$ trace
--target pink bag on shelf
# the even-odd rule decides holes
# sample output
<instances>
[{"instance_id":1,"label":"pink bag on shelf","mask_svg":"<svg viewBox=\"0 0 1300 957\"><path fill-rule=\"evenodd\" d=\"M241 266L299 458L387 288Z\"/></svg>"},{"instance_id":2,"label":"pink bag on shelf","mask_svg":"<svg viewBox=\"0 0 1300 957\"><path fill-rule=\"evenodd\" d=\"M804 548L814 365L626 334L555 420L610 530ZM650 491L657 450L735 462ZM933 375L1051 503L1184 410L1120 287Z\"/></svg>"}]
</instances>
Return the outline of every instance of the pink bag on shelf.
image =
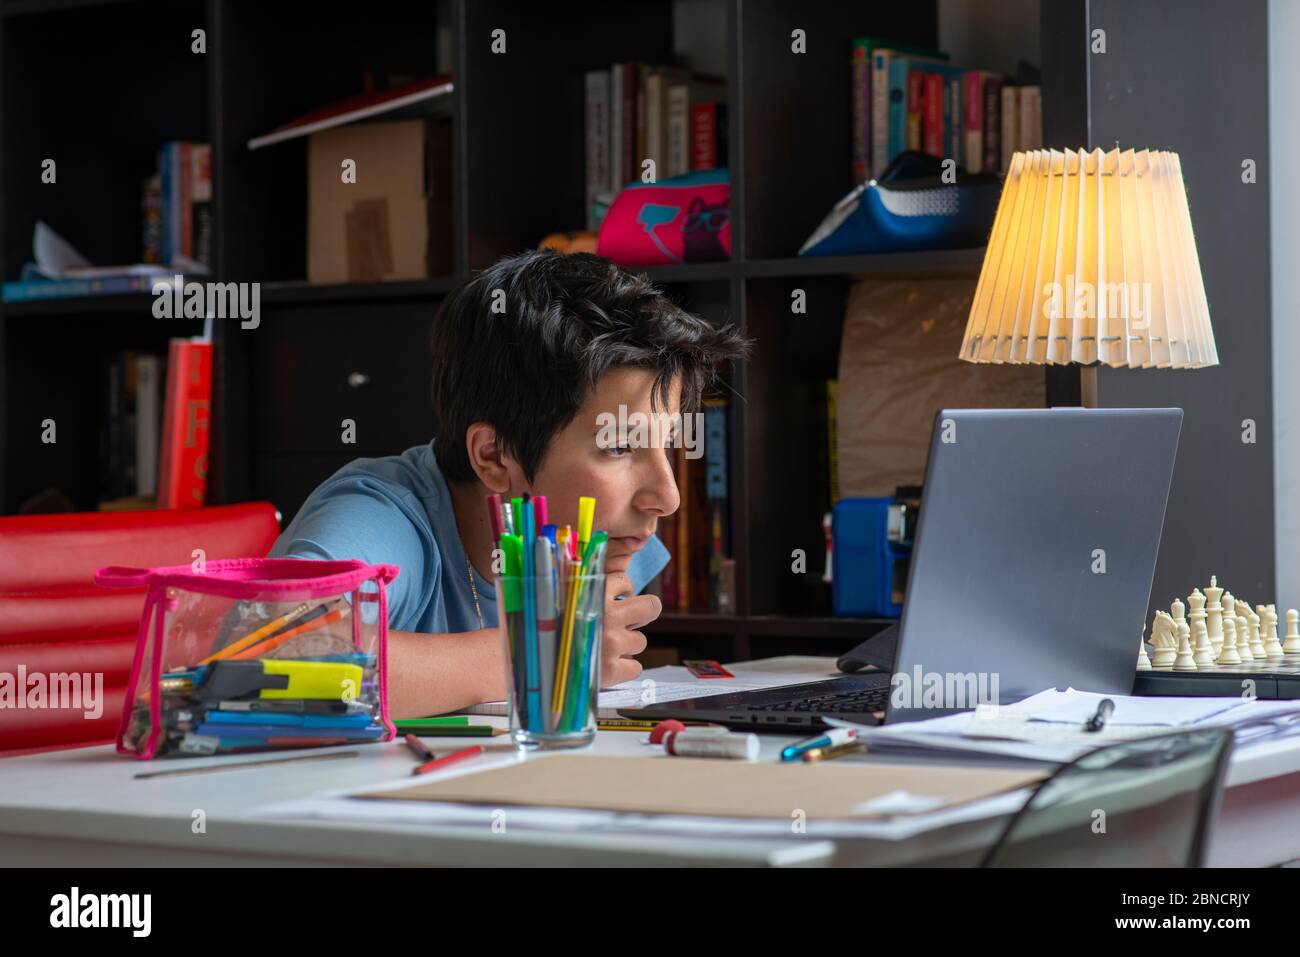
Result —
<instances>
[{"instance_id":1,"label":"pink bag on shelf","mask_svg":"<svg viewBox=\"0 0 1300 957\"><path fill-rule=\"evenodd\" d=\"M396 732L388 716L386 685L387 606L386 587L399 573L397 566L348 561L247 558L150 569L111 566L99 569L94 580L103 587L148 587L117 740L118 752L144 759L167 755L204 755L392 740Z\"/></svg>"},{"instance_id":2,"label":"pink bag on shelf","mask_svg":"<svg viewBox=\"0 0 1300 957\"><path fill-rule=\"evenodd\" d=\"M654 183L631 182L621 190L611 205L600 227L597 254L625 267L725 260L731 257L728 169L719 168L683 174Z\"/></svg>"}]
</instances>

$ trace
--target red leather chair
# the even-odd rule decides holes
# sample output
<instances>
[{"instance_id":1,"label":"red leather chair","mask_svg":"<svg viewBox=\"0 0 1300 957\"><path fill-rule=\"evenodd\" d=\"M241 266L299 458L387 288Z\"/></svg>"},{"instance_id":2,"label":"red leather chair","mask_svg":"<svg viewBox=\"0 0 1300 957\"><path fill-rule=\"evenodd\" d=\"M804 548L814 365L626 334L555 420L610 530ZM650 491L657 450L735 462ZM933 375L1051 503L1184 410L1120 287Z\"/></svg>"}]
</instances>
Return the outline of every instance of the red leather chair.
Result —
<instances>
[{"instance_id":1,"label":"red leather chair","mask_svg":"<svg viewBox=\"0 0 1300 957\"><path fill-rule=\"evenodd\" d=\"M194 549L203 549L205 560L266 555L279 533L279 513L267 502L195 509L0 517L0 672L11 675L20 695L26 690L17 682L20 664L27 673L103 673L103 709L100 717L88 720L83 709L13 708L0 699L0 756L114 741L126 693L144 590L99 588L92 580L96 569L108 565L150 567L192 563Z\"/></svg>"}]
</instances>

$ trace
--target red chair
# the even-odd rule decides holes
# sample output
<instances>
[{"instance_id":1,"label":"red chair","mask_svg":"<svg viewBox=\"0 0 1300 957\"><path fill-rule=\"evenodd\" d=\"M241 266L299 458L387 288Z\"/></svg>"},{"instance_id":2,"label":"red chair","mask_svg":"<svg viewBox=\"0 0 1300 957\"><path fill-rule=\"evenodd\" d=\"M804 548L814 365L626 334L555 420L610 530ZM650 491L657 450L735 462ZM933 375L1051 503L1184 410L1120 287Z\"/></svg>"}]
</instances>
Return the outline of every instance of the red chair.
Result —
<instances>
[{"instance_id":1,"label":"red chair","mask_svg":"<svg viewBox=\"0 0 1300 957\"><path fill-rule=\"evenodd\" d=\"M115 740L130 671L145 590L107 589L94 584L96 569L108 565L145 567L190 564L197 548L206 560L265 555L279 534L279 512L267 502L195 509L0 517L0 755L102 743ZM78 708L18 708L5 699L5 682L23 696L31 675L103 673L102 714L92 719Z\"/></svg>"}]
</instances>

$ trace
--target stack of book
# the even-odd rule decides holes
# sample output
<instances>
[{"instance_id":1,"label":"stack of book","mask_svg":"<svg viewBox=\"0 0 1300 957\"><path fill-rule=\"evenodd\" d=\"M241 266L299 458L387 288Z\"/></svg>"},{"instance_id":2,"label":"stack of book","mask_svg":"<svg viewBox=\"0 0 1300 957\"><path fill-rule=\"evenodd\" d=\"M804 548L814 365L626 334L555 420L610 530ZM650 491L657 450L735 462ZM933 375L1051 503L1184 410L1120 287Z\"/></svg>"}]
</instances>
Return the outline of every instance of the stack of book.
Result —
<instances>
[{"instance_id":1,"label":"stack of book","mask_svg":"<svg viewBox=\"0 0 1300 957\"><path fill-rule=\"evenodd\" d=\"M609 70L595 70L585 73L585 155L587 210L587 230L597 230L613 196L629 182L641 180L647 159L654 161L654 181L697 170L718 168L727 166L726 80L675 67L626 62L613 64Z\"/></svg>"},{"instance_id":2,"label":"stack of book","mask_svg":"<svg viewBox=\"0 0 1300 957\"><path fill-rule=\"evenodd\" d=\"M183 141L168 141L159 149L157 172L144 182L142 202L143 220L143 263L176 265L184 272L207 272L212 266L212 206L211 148L209 144Z\"/></svg>"},{"instance_id":3,"label":"stack of book","mask_svg":"<svg viewBox=\"0 0 1300 957\"><path fill-rule=\"evenodd\" d=\"M728 483L727 473L728 407L724 399L708 399L703 410L704 426L702 457L682 446L674 450L675 469L681 501L677 512L660 520L658 534L673 556L660 576L659 592L665 610L693 610L729 614L734 612L735 580L734 560L730 557Z\"/></svg>"},{"instance_id":4,"label":"stack of book","mask_svg":"<svg viewBox=\"0 0 1300 957\"><path fill-rule=\"evenodd\" d=\"M947 54L936 49L900 44L874 37L862 37L852 42L852 170L855 184L879 175L898 154L911 149L935 156L954 159L962 170L971 173L1005 173L1014 152L1042 147L1041 88L1035 83L1018 83L988 70L966 68L949 63Z\"/></svg>"},{"instance_id":5,"label":"stack of book","mask_svg":"<svg viewBox=\"0 0 1300 957\"><path fill-rule=\"evenodd\" d=\"M114 511L158 507L166 508L201 507L205 499L211 399L211 342L179 338L171 340L168 357L128 349L109 355L104 366L102 390L106 400L101 435L99 510Z\"/></svg>"}]
</instances>

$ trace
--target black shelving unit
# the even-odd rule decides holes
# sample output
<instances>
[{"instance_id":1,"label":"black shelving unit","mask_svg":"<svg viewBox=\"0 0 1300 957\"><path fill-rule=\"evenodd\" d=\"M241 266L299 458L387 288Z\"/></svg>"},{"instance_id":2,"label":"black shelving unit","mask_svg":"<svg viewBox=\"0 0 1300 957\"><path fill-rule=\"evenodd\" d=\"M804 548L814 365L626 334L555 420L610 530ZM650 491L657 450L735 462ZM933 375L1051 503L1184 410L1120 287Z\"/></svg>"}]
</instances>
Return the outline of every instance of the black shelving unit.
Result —
<instances>
[{"instance_id":1,"label":"black shelving unit","mask_svg":"<svg viewBox=\"0 0 1300 957\"><path fill-rule=\"evenodd\" d=\"M884 622L818 616L788 562L793 548L818 556L828 495L814 423L822 411L821 381L836 376L843 306L855 276L978 275L981 248L802 260L796 251L850 185L848 42L862 34L937 46L938 0L870 5L845 0L630 0L610 5L588 0L373 0L361 15L250 0L6 0L0 7L0 273L16 279L38 217L73 239L95 262L130 262L139 256L139 184L164 139L205 140L213 144L216 281L261 282L261 323L249 331L234 320L217 323L210 501L273 500L288 520L318 481L356 456L392 454L429 439L427 335L443 296L502 255L534 247L545 233L583 226L583 72L619 61L676 62L682 12L723 51L728 103L733 259L644 270L680 303L714 322L735 322L757 343L753 361L733 372L729 433L730 518L738 573L737 614L669 613L650 631L672 642L731 643L719 655L799 645L820 651L859 640ZM314 286L306 282L306 145L300 140L249 152L246 141L311 108L358 92L362 73L453 76L454 273L408 282ZM104 349L164 346L167 337L197 333L196 323L151 318L149 296L0 305L0 512L9 512L44 486L65 485L79 508L94 508L97 443L86 427L100 399L94 370ZM1086 53L1087 27L1101 19L1147 33L1177 19L1167 38L1108 53L1107 71L1146 57L1165 70L1204 70L1179 61L1182 33L1225 18L1211 3L1144 0L1141 14L1109 0L1046 0L1041 4L1044 124L1050 146L1078 146L1124 112L1110 102ZM1223 104L1264 102L1257 69L1216 72ZM1078 404L1080 392L1076 369L1049 369L1048 403ZM1204 126L1181 116L1171 144L1166 115L1160 145L1204 149ZM49 415L61 421L58 447L41 445L38 422ZM58 186L39 184L40 159L60 158ZM790 292L797 286L807 293L808 314L789 315ZM357 444L341 445L339 423L345 416L357 422ZM207 54L190 53L191 30L206 29ZM808 36L807 54L790 53L794 28ZM507 34L507 54L491 52L492 30ZM1255 503L1249 523L1272 522L1272 511ZM1207 209L1203 191L1191 202L1194 221ZM1253 31L1263 3L1252 0L1247 21ZM1218 268L1201 252L1210 286Z\"/></svg>"},{"instance_id":2,"label":"black shelving unit","mask_svg":"<svg viewBox=\"0 0 1300 957\"><path fill-rule=\"evenodd\" d=\"M44 92L38 78L58 75L66 97L115 75L104 58L137 60L134 102L165 101L170 111L139 110L134 128L117 132L116 110L105 110L87 126L124 171L113 201L138 205L138 182L160 141L178 137L212 142L216 231L215 280L261 282L261 325L250 331L236 321L216 322L210 502L271 499L289 519L316 483L356 456L392 454L429 439L427 334L445 294L502 255L533 247L546 233L583 223L583 71L621 61L677 63L675 18L689 8L691 30L708 30L726 62L708 67L727 81L733 259L643 269L678 302L714 322L737 322L757 344L754 361L731 375L729 474L732 551L738 557L737 616L671 612L650 630L659 639L742 657L752 644L813 641L823 650L856 642L883 624L871 619L832 619L788 567L791 549L819 555L828 488L811 422L823 413L822 381L837 375L840 321L855 276L978 274L982 249L803 259L796 252L830 207L849 189L849 42L865 33L933 46L938 40L937 2L865 6L848 0L628 0L622 3L455 0L421 3L378 0L362 16L303 16L291 6L244 0L11 3L0 5L4 113L0 162L32 169L39 155L81 138L86 127L70 121L49 145L40 118L65 101ZM318 105L355 93L365 70L381 74L453 74L454 274L416 281L315 286L306 281L306 141L248 151L246 141ZM112 346L165 342L180 326L149 317L150 296L0 306L0 454L5 462L0 504L5 511L77 467L94 476L94 444L58 459L36 446L31 414L43 389L71 396L72 405L94 405L96 385L71 370L42 369L39 381L18 371L47 324L71 317L112 330ZM39 190L4 198L4 276L16 275L35 216L51 216ZM95 262L126 261L138 256L139 213L132 205L111 233L86 245ZM58 44L66 31L80 31L86 48L111 28L114 35L136 35L139 48L88 54L94 77ZM66 209L101 209L110 184L60 175ZM807 292L809 312L792 322L787 303L795 286ZM790 53L790 32L798 26L811 38L807 54ZM190 54L190 32L207 30L207 54ZM342 418L356 421L356 444L340 443ZM505 30L508 53L491 53L492 30ZM78 489L78 507L94 508L93 484Z\"/></svg>"}]
</instances>

